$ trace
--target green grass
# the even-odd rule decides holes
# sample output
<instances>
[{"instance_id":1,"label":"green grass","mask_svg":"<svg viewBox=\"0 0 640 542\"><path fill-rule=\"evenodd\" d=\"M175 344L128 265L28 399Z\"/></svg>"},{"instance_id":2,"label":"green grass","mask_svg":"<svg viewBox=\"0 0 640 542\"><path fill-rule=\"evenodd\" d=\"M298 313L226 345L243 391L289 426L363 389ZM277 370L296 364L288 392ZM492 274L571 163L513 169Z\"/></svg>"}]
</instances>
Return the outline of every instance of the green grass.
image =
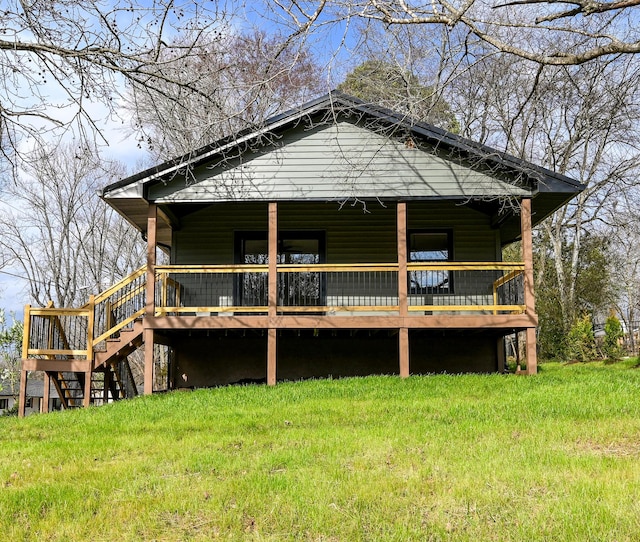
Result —
<instances>
[{"instance_id":1,"label":"green grass","mask_svg":"<svg viewBox=\"0 0 640 542\"><path fill-rule=\"evenodd\" d=\"M640 540L640 370L630 361L611 365L544 365L538 376L473 375L412 377L406 380L392 377L315 381L170 393L91 409L0 420L0 530L5 540L306 540L310 541L409 540L618 540Z\"/></svg>"}]
</instances>

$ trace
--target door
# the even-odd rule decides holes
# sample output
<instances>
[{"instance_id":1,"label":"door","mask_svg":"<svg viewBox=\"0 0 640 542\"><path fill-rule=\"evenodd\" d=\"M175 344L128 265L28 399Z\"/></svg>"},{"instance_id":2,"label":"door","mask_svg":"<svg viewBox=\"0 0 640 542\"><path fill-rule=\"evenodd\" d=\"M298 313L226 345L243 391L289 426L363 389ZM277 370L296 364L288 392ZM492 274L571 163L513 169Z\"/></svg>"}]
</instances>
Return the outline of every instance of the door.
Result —
<instances>
[{"instance_id":1,"label":"door","mask_svg":"<svg viewBox=\"0 0 640 542\"><path fill-rule=\"evenodd\" d=\"M278 305L283 306L324 306L325 300L324 273L305 270L279 274L278 285ZM278 248L278 264L311 265L325 262L325 233L320 231L284 231L279 233ZM268 277L266 273L243 273L237 278L235 292L235 305L240 306L264 306L268 304ZM236 263L249 264L268 264L268 236L266 230L256 232L236 232Z\"/></svg>"},{"instance_id":2,"label":"door","mask_svg":"<svg viewBox=\"0 0 640 542\"><path fill-rule=\"evenodd\" d=\"M323 273L307 270L286 273L280 273L278 283L278 303L282 306L292 306L309 307L325 305L325 278ZM279 241L278 263L285 264L310 265L324 263L324 232L283 232Z\"/></svg>"}]
</instances>

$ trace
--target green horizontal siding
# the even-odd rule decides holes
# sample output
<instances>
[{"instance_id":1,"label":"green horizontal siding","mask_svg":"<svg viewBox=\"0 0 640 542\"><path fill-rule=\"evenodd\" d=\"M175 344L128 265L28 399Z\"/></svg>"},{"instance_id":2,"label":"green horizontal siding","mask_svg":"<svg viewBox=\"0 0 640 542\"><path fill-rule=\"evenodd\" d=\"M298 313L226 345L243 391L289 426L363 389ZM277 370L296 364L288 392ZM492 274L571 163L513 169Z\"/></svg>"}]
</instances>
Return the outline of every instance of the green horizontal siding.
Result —
<instances>
[{"instance_id":1,"label":"green horizontal siding","mask_svg":"<svg viewBox=\"0 0 640 542\"><path fill-rule=\"evenodd\" d=\"M278 205L279 231L325 231L327 263L376 263L397 262L396 224L396 207L394 203L384 205L375 200L341 207L335 203L307 203L283 202ZM172 264L234 264L234 236L236 231L266 231L268 227L268 204L251 202L241 203L216 203L182 218L181 229L173 234ZM497 230L490 228L490 217L463 205L446 201L408 202L408 229L452 229L454 242L454 259L461 261L494 261L499 258Z\"/></svg>"},{"instance_id":2,"label":"green horizontal siding","mask_svg":"<svg viewBox=\"0 0 640 542\"><path fill-rule=\"evenodd\" d=\"M320 126L310 130L296 129L259 152L245 152L241 160L236 159L200 167L193 172L193 180L185 184L184 178L177 177L166 184L159 183L149 188L149 198L158 202L188 202L250 200L345 200L351 198L452 197L524 195L527 191L473 169L444 159L431 152L415 148L353 124L343 122L336 125Z\"/></svg>"}]
</instances>

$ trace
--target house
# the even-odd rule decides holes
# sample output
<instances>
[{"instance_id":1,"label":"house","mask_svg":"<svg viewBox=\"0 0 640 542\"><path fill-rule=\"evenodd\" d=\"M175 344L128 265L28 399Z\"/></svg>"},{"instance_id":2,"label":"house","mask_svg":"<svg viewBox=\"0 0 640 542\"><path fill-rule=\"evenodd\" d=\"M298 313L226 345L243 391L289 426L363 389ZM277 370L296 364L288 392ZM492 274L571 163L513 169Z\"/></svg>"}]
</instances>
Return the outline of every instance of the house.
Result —
<instances>
[{"instance_id":1,"label":"house","mask_svg":"<svg viewBox=\"0 0 640 542\"><path fill-rule=\"evenodd\" d=\"M47 408L44 407L44 381L32 379L28 381L25 396L25 415L47 411L60 410L60 402L55 390L51 390L48 400ZM0 383L0 416L13 409L17 402L16 398L19 396L19 389L13 389L11 381L4 381Z\"/></svg>"},{"instance_id":2,"label":"house","mask_svg":"<svg viewBox=\"0 0 640 542\"><path fill-rule=\"evenodd\" d=\"M584 188L576 181L479 144L334 91L328 95L272 119L261 125L103 188L101 197L140 231L148 244L146 266L78 309L26 307L23 381L29 371L44 371L62 397L70 379L79 381L71 403L88 404L101 393L121 397L134 390L126 356L144 344L144 393L153 393L159 377L166 389L211 386L235 382L290 380L313 377L395 373L401 376L435 372L496 372L504 368L504 338L518 331L526 332L526 372L536 373L536 317L533 285L532 228ZM517 262L502 262L502 247L521 239L522 259ZM156 368L159 351L168 361L162 375ZM158 250L167 254L169 264L159 263ZM104 392L93 390L96 372Z\"/></svg>"}]
</instances>

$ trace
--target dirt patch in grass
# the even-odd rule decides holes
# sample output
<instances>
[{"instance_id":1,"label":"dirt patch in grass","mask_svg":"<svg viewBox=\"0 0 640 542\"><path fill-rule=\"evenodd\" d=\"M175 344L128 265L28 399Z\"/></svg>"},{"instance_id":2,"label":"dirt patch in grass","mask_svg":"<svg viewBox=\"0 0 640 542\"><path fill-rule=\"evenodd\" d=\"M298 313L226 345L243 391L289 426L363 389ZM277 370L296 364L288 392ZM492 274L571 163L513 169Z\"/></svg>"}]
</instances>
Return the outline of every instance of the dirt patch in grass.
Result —
<instances>
[{"instance_id":1,"label":"dirt patch in grass","mask_svg":"<svg viewBox=\"0 0 640 542\"><path fill-rule=\"evenodd\" d=\"M580 440L575 443L575 448L579 453L583 453L606 457L617 457L640 456L640 436L626 437L607 442L599 442L592 440Z\"/></svg>"}]
</instances>

